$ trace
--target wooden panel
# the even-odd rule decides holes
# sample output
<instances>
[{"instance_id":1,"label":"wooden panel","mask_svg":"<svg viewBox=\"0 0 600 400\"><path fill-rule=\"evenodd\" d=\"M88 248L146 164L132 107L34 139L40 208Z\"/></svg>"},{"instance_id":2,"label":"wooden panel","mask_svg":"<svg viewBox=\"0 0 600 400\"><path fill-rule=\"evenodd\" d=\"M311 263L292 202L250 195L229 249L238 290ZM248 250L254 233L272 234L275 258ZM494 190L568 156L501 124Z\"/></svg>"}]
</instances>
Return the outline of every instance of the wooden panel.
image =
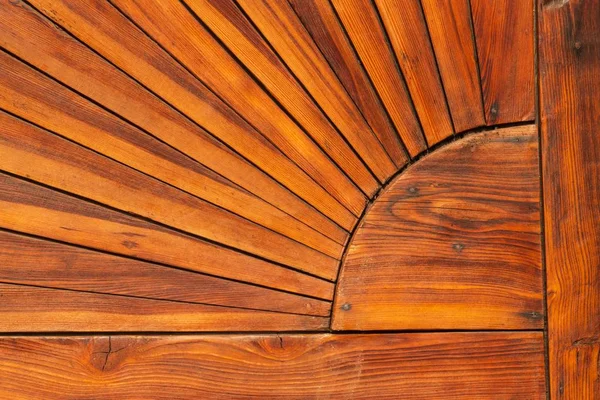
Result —
<instances>
[{"instance_id":1,"label":"wooden panel","mask_svg":"<svg viewBox=\"0 0 600 400\"><path fill-rule=\"evenodd\" d=\"M484 107L487 123L491 125L521 121L533 120L535 116L534 103L534 21L533 14L534 6L532 0L515 1L511 0L471 0L474 29L477 45L484 99Z\"/></svg>"},{"instance_id":2,"label":"wooden panel","mask_svg":"<svg viewBox=\"0 0 600 400\"><path fill-rule=\"evenodd\" d=\"M0 173L0 227L43 237L141 259L180 267L217 276L243 281L331 300L333 288L332 283L284 268L162 227L89 203L71 197Z\"/></svg>"},{"instance_id":3,"label":"wooden panel","mask_svg":"<svg viewBox=\"0 0 600 400\"><path fill-rule=\"evenodd\" d=\"M330 237L340 244L345 244L347 234L338 226L274 181L261 171L219 142L198 126L148 92L141 86L60 29L23 2L16 4L7 0L2 0L0 10L0 46L106 107L219 174L315 229ZM196 185L196 190L205 189L200 196L216 204L276 230L297 225L290 218L231 185L224 186L218 181L204 180L202 185ZM203 177L196 177L200 182Z\"/></svg>"},{"instance_id":4,"label":"wooden panel","mask_svg":"<svg viewBox=\"0 0 600 400\"><path fill-rule=\"evenodd\" d=\"M198 303L321 316L328 316L332 305L328 302L285 293L169 267L88 250L76 247L7 232L0 231L0 282L100 293L115 294L156 299Z\"/></svg>"},{"instance_id":5,"label":"wooden panel","mask_svg":"<svg viewBox=\"0 0 600 400\"><path fill-rule=\"evenodd\" d=\"M362 221L351 243L342 268L333 310L333 328L339 330L410 329L541 329L543 325L541 254L540 249L539 182L537 139L534 125L492 131L470 136L450 144L418 162L401 175L379 196Z\"/></svg>"},{"instance_id":6,"label":"wooden panel","mask_svg":"<svg viewBox=\"0 0 600 400\"><path fill-rule=\"evenodd\" d=\"M107 2L99 1L76 3L65 1L34 0L30 2L40 11L143 84L187 115L302 198L346 229L351 229L357 218L299 168L223 102L125 18ZM337 174L327 168L315 172L342 191L345 187L346 178L336 179ZM312 170L318 164L311 164Z\"/></svg>"},{"instance_id":7,"label":"wooden panel","mask_svg":"<svg viewBox=\"0 0 600 400\"><path fill-rule=\"evenodd\" d=\"M445 94L440 79L426 24L423 15L420 2L413 0L375 0L378 9L406 81L429 146L433 145L454 133L454 131L445 98Z\"/></svg>"},{"instance_id":8,"label":"wooden panel","mask_svg":"<svg viewBox=\"0 0 600 400\"><path fill-rule=\"evenodd\" d=\"M357 335L177 336L170 337L106 336L71 338L49 337L42 338L8 337L0 338L0 396L13 399L64 398L90 399L95 398L220 398L347 399L351 398L454 399L544 399L544 375L542 333L447 333L443 334Z\"/></svg>"},{"instance_id":9,"label":"wooden panel","mask_svg":"<svg viewBox=\"0 0 600 400\"><path fill-rule=\"evenodd\" d=\"M422 0L423 10L428 26L439 69L456 132L462 132L485 124L479 75L477 64L475 45L473 38L471 14L468 0Z\"/></svg>"},{"instance_id":10,"label":"wooden panel","mask_svg":"<svg viewBox=\"0 0 600 400\"><path fill-rule=\"evenodd\" d=\"M544 203L548 309L549 363L551 396L555 399L599 399L600 395L600 228L598 216L600 208L600 128L598 96L600 89L600 1L572 0L568 1L541 1L539 20L540 91Z\"/></svg>"},{"instance_id":11,"label":"wooden panel","mask_svg":"<svg viewBox=\"0 0 600 400\"><path fill-rule=\"evenodd\" d=\"M347 91L359 108L372 129L384 146L397 168L404 166L408 160L406 154L395 130L380 100L359 61L350 41L344 32L330 2L318 0L289 0L291 5L323 55L325 57Z\"/></svg>"},{"instance_id":12,"label":"wooden panel","mask_svg":"<svg viewBox=\"0 0 600 400\"><path fill-rule=\"evenodd\" d=\"M394 124L410 155L415 156L424 150L427 146L413 108L411 100L391 49L387 43L387 40L378 16L370 0L332 0L334 7L357 51Z\"/></svg>"}]
</instances>

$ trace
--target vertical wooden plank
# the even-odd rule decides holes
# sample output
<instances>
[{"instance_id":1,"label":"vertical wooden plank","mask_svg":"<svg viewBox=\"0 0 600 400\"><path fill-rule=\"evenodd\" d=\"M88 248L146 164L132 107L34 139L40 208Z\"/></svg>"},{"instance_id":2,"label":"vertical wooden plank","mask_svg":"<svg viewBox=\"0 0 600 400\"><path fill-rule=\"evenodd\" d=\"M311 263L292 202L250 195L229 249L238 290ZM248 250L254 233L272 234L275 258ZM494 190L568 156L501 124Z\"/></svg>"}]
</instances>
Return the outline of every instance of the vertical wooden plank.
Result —
<instances>
[{"instance_id":1,"label":"vertical wooden plank","mask_svg":"<svg viewBox=\"0 0 600 400\"><path fill-rule=\"evenodd\" d=\"M485 124L481 94L481 89L471 22L471 14L468 0L422 0L422 3L445 92L456 132L462 132Z\"/></svg>"},{"instance_id":2,"label":"vertical wooden plank","mask_svg":"<svg viewBox=\"0 0 600 400\"><path fill-rule=\"evenodd\" d=\"M597 216L600 209L600 106L598 100L600 89L600 0L547 1L543 0L539 12L540 93L546 252L550 377L551 396L555 399L600 399L600 221Z\"/></svg>"},{"instance_id":3,"label":"vertical wooden plank","mask_svg":"<svg viewBox=\"0 0 600 400\"><path fill-rule=\"evenodd\" d=\"M488 125L492 125L522 121L533 120L535 115L534 106L534 67L533 0L471 0L472 13L480 66L486 120Z\"/></svg>"}]
</instances>

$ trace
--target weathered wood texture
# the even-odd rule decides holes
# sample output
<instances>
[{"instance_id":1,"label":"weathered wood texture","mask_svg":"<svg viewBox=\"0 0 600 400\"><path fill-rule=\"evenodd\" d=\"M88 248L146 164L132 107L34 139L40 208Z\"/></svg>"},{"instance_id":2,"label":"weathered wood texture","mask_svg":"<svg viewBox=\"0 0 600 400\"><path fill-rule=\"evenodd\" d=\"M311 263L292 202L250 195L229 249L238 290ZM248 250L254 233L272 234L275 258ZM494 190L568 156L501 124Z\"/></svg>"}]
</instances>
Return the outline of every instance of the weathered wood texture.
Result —
<instances>
[{"instance_id":1,"label":"weathered wood texture","mask_svg":"<svg viewBox=\"0 0 600 400\"><path fill-rule=\"evenodd\" d=\"M540 233L538 147L535 126L523 126L474 134L451 144L422 159L393 181L368 210L351 243L342 268L333 311L333 329L340 330L417 329L543 329L542 284Z\"/></svg>"},{"instance_id":2,"label":"weathered wood texture","mask_svg":"<svg viewBox=\"0 0 600 400\"><path fill-rule=\"evenodd\" d=\"M43 338L7 337L0 339L0 397L14 399L58 399L137 398L169 399L176 398L226 399L237 398L340 399L360 398L365 399L523 399L532 400L545 398L544 383L543 339L541 333L440 333L435 334L369 335L175 336L171 337L105 336L74 338L47 337Z\"/></svg>"},{"instance_id":3,"label":"weathered wood texture","mask_svg":"<svg viewBox=\"0 0 600 400\"><path fill-rule=\"evenodd\" d=\"M600 208L600 128L598 94L600 90L600 1L571 0L567 1L542 1L539 11L540 92L546 255L548 310L550 389L552 399L600 399L600 221L598 215Z\"/></svg>"},{"instance_id":4,"label":"weathered wood texture","mask_svg":"<svg viewBox=\"0 0 600 400\"><path fill-rule=\"evenodd\" d=\"M474 28L479 58L486 119L488 125L494 125L503 123L533 120L535 116L534 65L534 0L471 0ZM551 0L552 3L559 3L564 0Z\"/></svg>"}]
</instances>

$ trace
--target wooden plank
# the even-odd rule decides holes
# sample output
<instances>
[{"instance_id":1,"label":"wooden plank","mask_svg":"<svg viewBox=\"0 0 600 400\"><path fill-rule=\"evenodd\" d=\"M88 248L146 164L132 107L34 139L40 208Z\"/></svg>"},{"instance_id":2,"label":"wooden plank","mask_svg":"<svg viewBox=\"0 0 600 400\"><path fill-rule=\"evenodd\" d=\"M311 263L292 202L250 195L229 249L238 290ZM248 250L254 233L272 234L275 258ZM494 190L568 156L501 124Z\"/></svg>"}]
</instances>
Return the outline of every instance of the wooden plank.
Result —
<instances>
[{"instance_id":1,"label":"wooden plank","mask_svg":"<svg viewBox=\"0 0 600 400\"><path fill-rule=\"evenodd\" d=\"M413 157L425 150L427 146L412 105L406 85L400 73L376 11L370 0L332 0L335 9L372 81L382 100L409 154Z\"/></svg>"},{"instance_id":2,"label":"wooden plank","mask_svg":"<svg viewBox=\"0 0 600 400\"><path fill-rule=\"evenodd\" d=\"M513 333L374 334L370 335L254 335L144 336L103 336L68 338L56 337L5 337L0 339L0 396L13 399L64 398L144 398L163 399L198 397L203 399L228 398L347 399L351 398L422 399L544 399L544 366L542 333Z\"/></svg>"},{"instance_id":3,"label":"wooden plank","mask_svg":"<svg viewBox=\"0 0 600 400\"><path fill-rule=\"evenodd\" d=\"M211 91L187 71L108 3L96 0L91 3L75 3L64 1L35 0L30 3L54 22L62 26L72 34L188 116L309 203L346 229L351 229L356 220L355 216L337 201L324 189L223 102ZM335 182L338 189L344 190L345 177ZM329 177L321 176L326 180L336 177L338 173L333 173ZM331 168L325 168L321 173L328 174Z\"/></svg>"},{"instance_id":4,"label":"wooden plank","mask_svg":"<svg viewBox=\"0 0 600 400\"><path fill-rule=\"evenodd\" d=\"M0 174L0 227L82 246L183 268L212 275L256 284L329 300L332 296L333 284L329 282L287 269L271 263L206 242L72 197L4 174Z\"/></svg>"},{"instance_id":5,"label":"wooden plank","mask_svg":"<svg viewBox=\"0 0 600 400\"><path fill-rule=\"evenodd\" d=\"M179 0L167 0L153 3L115 0L112 3L133 20L153 39L160 44L207 86L249 122L323 186L338 200L358 216L364 205L364 195L352 182L327 156L320 148L330 149L331 156L345 172L359 184L370 183L364 190L368 193L376 190L377 182L335 130L322 119L321 129L309 131L315 142L277 105L261 87L211 35L195 18ZM329 128L324 138L324 126Z\"/></svg>"},{"instance_id":6,"label":"wooden plank","mask_svg":"<svg viewBox=\"0 0 600 400\"><path fill-rule=\"evenodd\" d=\"M600 139L598 132L600 128L598 96L600 89L600 1L540 1L539 18L540 117L542 140L542 159L547 285L550 392L553 399L600 399L600 228L598 217L600 206Z\"/></svg>"},{"instance_id":7,"label":"wooden plank","mask_svg":"<svg viewBox=\"0 0 600 400\"><path fill-rule=\"evenodd\" d=\"M0 332L90 332L115 331L126 332L145 331L149 332L164 331L264 331L325 330L328 326L329 318L240 309L225 307L99 294L77 292L55 289L38 288L0 283L0 294L2 298L0 305Z\"/></svg>"},{"instance_id":8,"label":"wooden plank","mask_svg":"<svg viewBox=\"0 0 600 400\"><path fill-rule=\"evenodd\" d=\"M534 97L534 21L533 14L534 6L532 0L515 1L511 0L470 0L480 68L486 120L488 125L534 120L535 116Z\"/></svg>"},{"instance_id":9,"label":"wooden plank","mask_svg":"<svg viewBox=\"0 0 600 400\"><path fill-rule=\"evenodd\" d=\"M320 316L329 316L331 306L329 302L300 296L177 269L53 242L6 232L0 231L0 282L110 294L116 294L162 300L170 300L197 303Z\"/></svg>"},{"instance_id":10,"label":"wooden plank","mask_svg":"<svg viewBox=\"0 0 600 400\"><path fill-rule=\"evenodd\" d=\"M265 86L290 113L316 138L323 136L323 147L329 149L328 154L342 166L355 159L349 154L342 158L348 148L334 129L334 125L380 181L384 181L397 170L383 147L355 105L287 2L283 1L265 1L237 2L260 30L260 33L244 15L234 0L224 1L205 0L189 2L189 6L206 25ZM361 165L358 185L371 196L378 187L371 177L365 174ZM328 122L293 76L299 80L333 124ZM357 174L349 173L352 178Z\"/></svg>"},{"instance_id":11,"label":"wooden plank","mask_svg":"<svg viewBox=\"0 0 600 400\"><path fill-rule=\"evenodd\" d=\"M140 85L62 30L26 4L3 0L0 9L0 46L106 107L248 191L341 244L345 243L347 234L337 225L273 180L257 168L221 143L197 125L154 96ZM231 185L225 187L219 182L206 180L198 189L207 188L201 197L256 222L260 221L269 228L294 226L295 222L268 206L257 201ZM274 222L283 219L287 222L279 224Z\"/></svg>"},{"instance_id":12,"label":"wooden plank","mask_svg":"<svg viewBox=\"0 0 600 400\"><path fill-rule=\"evenodd\" d=\"M427 26L423 14L420 1L410 0L376 0L375 2L407 84L429 146L433 145L453 134L454 130L446 101L435 58L430 41Z\"/></svg>"},{"instance_id":13,"label":"wooden plank","mask_svg":"<svg viewBox=\"0 0 600 400\"><path fill-rule=\"evenodd\" d=\"M543 329L543 296L540 241L539 174L535 126L524 126L480 133L452 143L421 160L398 177L376 200L359 226L347 253L336 290L332 327L337 330L420 329L425 330L456 329Z\"/></svg>"},{"instance_id":14,"label":"wooden plank","mask_svg":"<svg viewBox=\"0 0 600 400\"><path fill-rule=\"evenodd\" d=\"M330 2L317 0L290 0L289 2L323 55L327 60L346 90L361 112L373 131L378 137L398 169L402 167L407 163L407 157L399 138L383 106L366 73L361 65L349 39L343 30Z\"/></svg>"},{"instance_id":15,"label":"wooden plank","mask_svg":"<svg viewBox=\"0 0 600 400\"><path fill-rule=\"evenodd\" d=\"M475 46L473 39L472 23L469 0L422 0L422 4L436 58L452 118L456 132L461 132L481 126L485 124L482 101L482 97Z\"/></svg>"},{"instance_id":16,"label":"wooden plank","mask_svg":"<svg viewBox=\"0 0 600 400\"><path fill-rule=\"evenodd\" d=\"M16 121L6 114L0 112L0 118L9 130L0 136L1 148L0 169L33 179L194 234L278 262L315 273L322 268L328 278L335 277L341 245L320 235L314 239L315 243L321 240L332 247L326 252L339 255L332 257L319 252L184 192L50 134ZM0 106L49 129L62 134L143 172L195 194L203 195L206 171L198 170L199 165L162 143L124 123L105 111L2 53L0 59L4 74L0 81L7 97L0 99ZM307 227L298 221L297 227ZM306 231L295 235L310 234Z\"/></svg>"}]
</instances>

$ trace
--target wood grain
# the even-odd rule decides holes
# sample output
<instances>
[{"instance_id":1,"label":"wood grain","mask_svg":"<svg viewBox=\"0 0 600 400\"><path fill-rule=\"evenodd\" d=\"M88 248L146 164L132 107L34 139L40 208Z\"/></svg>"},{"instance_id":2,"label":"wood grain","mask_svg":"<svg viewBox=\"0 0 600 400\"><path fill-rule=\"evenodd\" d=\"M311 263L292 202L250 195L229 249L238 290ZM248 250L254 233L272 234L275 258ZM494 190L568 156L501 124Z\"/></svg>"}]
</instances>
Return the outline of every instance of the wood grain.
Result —
<instances>
[{"instance_id":1,"label":"wood grain","mask_svg":"<svg viewBox=\"0 0 600 400\"><path fill-rule=\"evenodd\" d=\"M407 156L396 132L380 100L360 62L332 7L331 2L318 0L289 0L289 2L323 55L327 60L346 90L361 112L373 131L381 142L398 169L407 163Z\"/></svg>"},{"instance_id":2,"label":"wood grain","mask_svg":"<svg viewBox=\"0 0 600 400\"><path fill-rule=\"evenodd\" d=\"M140 85L24 3L15 4L7 0L2 0L0 10L0 46L114 112L217 173L257 196L250 196L233 185L225 185L209 176L196 178L203 185L196 185L196 190L202 191L200 197L263 225L275 230L292 227L297 224L283 213L272 208L277 208L336 241L341 244L345 243L347 234L337 225L273 180L267 175L214 138L207 132L149 92ZM261 202L256 197L266 200Z\"/></svg>"},{"instance_id":3,"label":"wood grain","mask_svg":"<svg viewBox=\"0 0 600 400\"><path fill-rule=\"evenodd\" d=\"M410 156L415 156L425 149L427 145L414 111L408 90L399 70L391 48L388 43L377 13L370 0L332 0L335 9L357 52L384 104Z\"/></svg>"},{"instance_id":4,"label":"wood grain","mask_svg":"<svg viewBox=\"0 0 600 400\"><path fill-rule=\"evenodd\" d=\"M452 118L457 133L485 125L485 119L483 111L482 96L476 55L475 44L473 40L472 23L469 0L421 0L436 58Z\"/></svg>"},{"instance_id":5,"label":"wood grain","mask_svg":"<svg viewBox=\"0 0 600 400\"><path fill-rule=\"evenodd\" d=\"M600 399L600 227L598 217L600 206L600 138L597 133L600 129L598 95L600 88L600 1L571 0L570 2L541 2L539 11L540 113L541 121L547 282L550 392L553 399Z\"/></svg>"},{"instance_id":6,"label":"wood grain","mask_svg":"<svg viewBox=\"0 0 600 400\"><path fill-rule=\"evenodd\" d=\"M376 0L375 2L407 84L429 146L434 145L454 133L452 122L446 102L444 90L442 86L426 23L423 14L420 2L412 0Z\"/></svg>"},{"instance_id":7,"label":"wood grain","mask_svg":"<svg viewBox=\"0 0 600 400\"><path fill-rule=\"evenodd\" d=\"M470 0L479 59L486 120L488 125L533 120L535 116L534 97L534 21L533 14L534 6L532 0L513 1L509 0Z\"/></svg>"},{"instance_id":8,"label":"wood grain","mask_svg":"<svg viewBox=\"0 0 600 400\"><path fill-rule=\"evenodd\" d=\"M544 376L543 341L541 333L445 333L439 334L337 335L259 335L251 336L229 335L156 337L152 336L101 336L72 338L50 337L5 337L0 340L0 396L15 399L53 398L57 399L132 398L170 399L175 398L227 399L234 398L341 399L357 398L368 399L544 399Z\"/></svg>"},{"instance_id":9,"label":"wood grain","mask_svg":"<svg viewBox=\"0 0 600 400\"><path fill-rule=\"evenodd\" d=\"M227 105L222 102L219 98L107 2L96 0L84 4L65 1L34 0L29 3L55 22L185 114L302 198L346 229L351 229L356 220L355 216L323 188ZM329 167L319 173L327 181L341 190L347 187L347 178L334 179L338 174ZM293 151L308 151L315 148L309 144L307 148L299 148ZM318 164L311 163L311 168ZM348 193L355 193L354 188ZM326 176L331 171L331 177Z\"/></svg>"},{"instance_id":10,"label":"wood grain","mask_svg":"<svg viewBox=\"0 0 600 400\"><path fill-rule=\"evenodd\" d=\"M420 329L427 330L450 329L541 329L543 324L541 252L540 244L539 183L537 140L534 125L496 130L473 135L452 143L421 160L402 174L379 196L362 221L351 243L342 268L333 311L333 328L337 330Z\"/></svg>"}]
</instances>

